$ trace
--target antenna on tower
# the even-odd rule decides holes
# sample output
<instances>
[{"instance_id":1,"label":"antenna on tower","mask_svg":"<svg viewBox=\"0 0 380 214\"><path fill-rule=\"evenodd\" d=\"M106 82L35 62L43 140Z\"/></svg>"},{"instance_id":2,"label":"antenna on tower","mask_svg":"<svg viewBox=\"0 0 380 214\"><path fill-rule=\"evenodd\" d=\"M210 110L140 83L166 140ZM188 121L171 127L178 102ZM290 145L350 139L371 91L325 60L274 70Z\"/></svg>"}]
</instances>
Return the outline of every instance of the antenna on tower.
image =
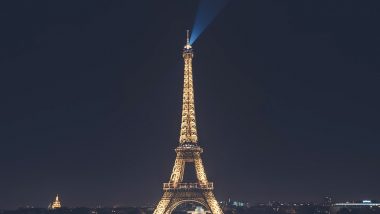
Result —
<instances>
[{"instance_id":1,"label":"antenna on tower","mask_svg":"<svg viewBox=\"0 0 380 214\"><path fill-rule=\"evenodd\" d=\"M187 44L191 43L189 41L189 30L187 30Z\"/></svg>"},{"instance_id":2,"label":"antenna on tower","mask_svg":"<svg viewBox=\"0 0 380 214\"><path fill-rule=\"evenodd\" d=\"M188 50L192 48L190 44L190 40L189 36L190 38L189 34L189 30L186 30L187 34L187 38L185 47L184 48Z\"/></svg>"}]
</instances>

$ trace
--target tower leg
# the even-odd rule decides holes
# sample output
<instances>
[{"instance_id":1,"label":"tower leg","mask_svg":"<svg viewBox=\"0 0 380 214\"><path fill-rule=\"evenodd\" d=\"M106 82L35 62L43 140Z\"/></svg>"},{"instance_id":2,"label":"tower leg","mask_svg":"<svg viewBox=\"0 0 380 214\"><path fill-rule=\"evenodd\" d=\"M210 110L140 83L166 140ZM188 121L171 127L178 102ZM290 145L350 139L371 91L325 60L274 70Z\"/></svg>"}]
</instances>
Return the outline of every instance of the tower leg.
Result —
<instances>
[{"instance_id":1,"label":"tower leg","mask_svg":"<svg viewBox=\"0 0 380 214\"><path fill-rule=\"evenodd\" d=\"M194 154L194 162L196 171L196 175L198 180L201 184L207 184L208 182L207 178L202 161L202 160L199 153L195 153L197 154Z\"/></svg>"},{"instance_id":2,"label":"tower leg","mask_svg":"<svg viewBox=\"0 0 380 214\"><path fill-rule=\"evenodd\" d=\"M170 179L170 182L176 184L183 181L184 172L185 168L185 161L177 155Z\"/></svg>"},{"instance_id":3,"label":"tower leg","mask_svg":"<svg viewBox=\"0 0 380 214\"><path fill-rule=\"evenodd\" d=\"M169 192L164 192L163 196L155 209L153 214L163 214L167 213L167 211L169 207L169 205L173 197L173 195Z\"/></svg>"},{"instance_id":4,"label":"tower leg","mask_svg":"<svg viewBox=\"0 0 380 214\"><path fill-rule=\"evenodd\" d=\"M223 212L220 207L212 191L206 191L202 194L204 194L205 200L206 200L212 214L223 214Z\"/></svg>"}]
</instances>

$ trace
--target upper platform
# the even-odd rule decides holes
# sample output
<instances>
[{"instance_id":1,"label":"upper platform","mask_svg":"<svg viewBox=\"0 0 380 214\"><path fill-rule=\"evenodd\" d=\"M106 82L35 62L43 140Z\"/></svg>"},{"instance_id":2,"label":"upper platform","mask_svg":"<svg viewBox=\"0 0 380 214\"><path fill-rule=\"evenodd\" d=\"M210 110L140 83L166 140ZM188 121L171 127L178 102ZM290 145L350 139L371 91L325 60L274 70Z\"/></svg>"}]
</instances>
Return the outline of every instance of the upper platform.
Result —
<instances>
[{"instance_id":1,"label":"upper platform","mask_svg":"<svg viewBox=\"0 0 380 214\"><path fill-rule=\"evenodd\" d=\"M172 183L163 183L163 189L166 190L176 191L187 190L185 191L192 190L213 190L213 183L211 182L206 183L208 184L192 183L176 183L178 184Z\"/></svg>"}]
</instances>

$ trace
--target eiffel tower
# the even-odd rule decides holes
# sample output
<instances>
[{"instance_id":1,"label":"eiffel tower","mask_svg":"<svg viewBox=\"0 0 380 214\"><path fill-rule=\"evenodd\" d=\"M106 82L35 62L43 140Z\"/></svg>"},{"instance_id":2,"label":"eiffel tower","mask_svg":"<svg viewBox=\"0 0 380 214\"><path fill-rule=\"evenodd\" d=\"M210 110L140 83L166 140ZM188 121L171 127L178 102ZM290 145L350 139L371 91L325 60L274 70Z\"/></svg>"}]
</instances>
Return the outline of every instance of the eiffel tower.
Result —
<instances>
[{"instance_id":1,"label":"eiffel tower","mask_svg":"<svg viewBox=\"0 0 380 214\"><path fill-rule=\"evenodd\" d=\"M192 60L194 55L192 47L189 41L189 31L187 31L187 42L184 47L182 55L184 59L184 80L181 127L179 141L179 145L175 150L177 155L169 182L163 184L163 195L154 212L154 214L170 214L178 206L187 202L195 202L201 204L213 214L223 214L223 213L213 193L213 183L208 181L202 161L201 156L203 149L198 145L198 141L196 124L194 100L193 80L192 71ZM186 163L193 163L195 167L197 182L191 183L183 183L184 172Z\"/></svg>"}]
</instances>

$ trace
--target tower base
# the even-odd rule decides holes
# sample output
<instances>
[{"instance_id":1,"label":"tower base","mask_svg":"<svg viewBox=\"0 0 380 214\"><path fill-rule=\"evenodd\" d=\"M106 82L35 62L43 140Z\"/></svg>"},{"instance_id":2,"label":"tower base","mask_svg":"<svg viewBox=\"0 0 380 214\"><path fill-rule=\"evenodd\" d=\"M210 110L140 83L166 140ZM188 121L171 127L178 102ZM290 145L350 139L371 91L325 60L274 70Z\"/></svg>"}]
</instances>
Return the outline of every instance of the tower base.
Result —
<instances>
[{"instance_id":1,"label":"tower base","mask_svg":"<svg viewBox=\"0 0 380 214\"><path fill-rule=\"evenodd\" d=\"M223 214L217 201L216 200L212 190L192 189L174 189L165 191L163 195L154 212L154 214L170 214L180 205L184 203L191 202L195 202L200 204L203 206L213 214Z\"/></svg>"}]
</instances>

